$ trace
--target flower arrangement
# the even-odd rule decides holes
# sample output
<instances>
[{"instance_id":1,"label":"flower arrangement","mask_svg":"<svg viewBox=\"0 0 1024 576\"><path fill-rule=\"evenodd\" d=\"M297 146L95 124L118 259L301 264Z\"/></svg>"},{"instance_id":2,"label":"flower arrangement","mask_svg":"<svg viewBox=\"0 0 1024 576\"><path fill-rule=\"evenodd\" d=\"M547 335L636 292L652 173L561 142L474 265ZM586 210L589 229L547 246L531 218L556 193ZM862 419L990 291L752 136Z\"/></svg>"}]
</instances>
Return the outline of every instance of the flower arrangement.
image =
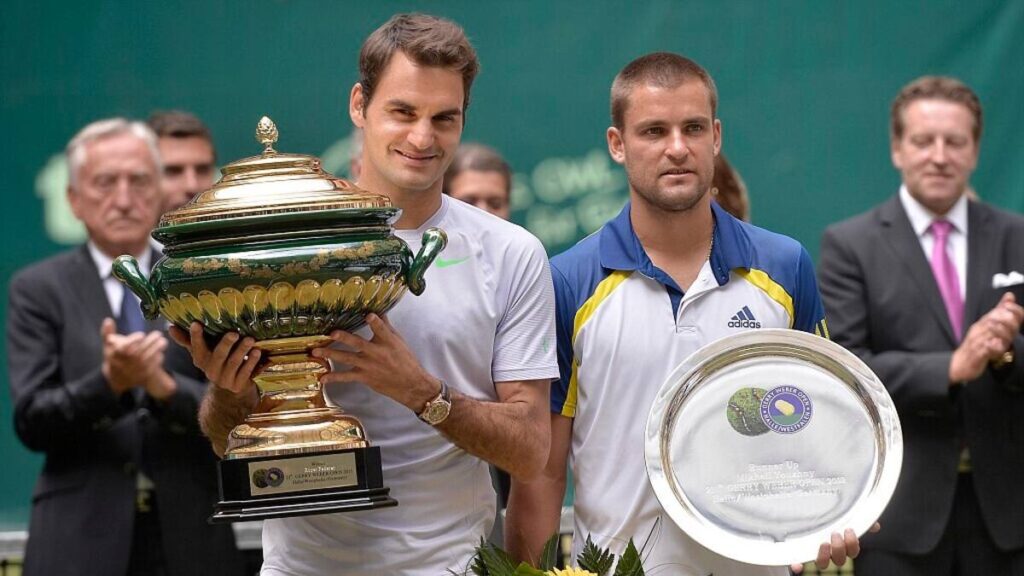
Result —
<instances>
[{"instance_id":1,"label":"flower arrangement","mask_svg":"<svg viewBox=\"0 0 1024 576\"><path fill-rule=\"evenodd\" d=\"M554 535L545 544L537 566L532 566L525 562L517 562L504 550L486 541L481 541L471 562L469 573L475 576L644 576L640 553L631 538L625 550L617 559L608 549L603 549L594 544L589 535L576 561L576 567L556 568L558 552L557 541L558 536Z\"/></svg>"}]
</instances>

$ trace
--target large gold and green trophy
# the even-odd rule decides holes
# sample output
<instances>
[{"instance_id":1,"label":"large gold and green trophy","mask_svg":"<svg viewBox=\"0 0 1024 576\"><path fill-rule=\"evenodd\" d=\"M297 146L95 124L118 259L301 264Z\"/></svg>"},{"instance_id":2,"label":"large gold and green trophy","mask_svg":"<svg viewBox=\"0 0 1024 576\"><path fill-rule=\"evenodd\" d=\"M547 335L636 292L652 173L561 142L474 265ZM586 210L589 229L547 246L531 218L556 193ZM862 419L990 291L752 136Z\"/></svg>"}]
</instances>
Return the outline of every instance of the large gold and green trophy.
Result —
<instances>
[{"instance_id":1,"label":"large gold and green trophy","mask_svg":"<svg viewBox=\"0 0 1024 576\"><path fill-rule=\"evenodd\" d=\"M146 279L133 258L124 255L114 262L114 274L138 296L147 319L160 315L185 330L194 322L200 322L212 342L231 330L255 339L262 358L253 375L259 398L255 411L229 433L223 461L219 462L220 500L210 521L227 522L367 509L397 505L382 481L380 449L371 445L359 420L327 402L319 378L331 368L326 361L309 355L312 349L330 344L331 331L358 329L368 313L384 314L408 290L417 295L424 290L424 272L447 243L442 230L427 229L415 258L406 243L392 233L392 224L400 214L387 197L367 192L322 170L319 159L311 156L276 152L277 127L265 116L257 126L257 138L265 148L262 154L225 165L220 182L181 208L164 215L152 236L164 244L164 254Z\"/></svg>"}]
</instances>

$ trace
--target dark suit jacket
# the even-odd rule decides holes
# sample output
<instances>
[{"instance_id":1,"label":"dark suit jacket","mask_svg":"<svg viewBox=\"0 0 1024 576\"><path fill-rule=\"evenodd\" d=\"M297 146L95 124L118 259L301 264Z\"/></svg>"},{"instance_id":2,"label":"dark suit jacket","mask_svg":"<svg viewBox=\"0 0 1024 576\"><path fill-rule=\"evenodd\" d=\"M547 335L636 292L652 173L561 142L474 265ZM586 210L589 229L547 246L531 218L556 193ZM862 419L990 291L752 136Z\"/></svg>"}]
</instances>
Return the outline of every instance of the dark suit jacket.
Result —
<instances>
[{"instance_id":1,"label":"dark suit jacket","mask_svg":"<svg viewBox=\"0 0 1024 576\"><path fill-rule=\"evenodd\" d=\"M50 258L20 271L10 284L7 326L9 372L17 434L29 449L45 453L45 463L34 490L24 575L124 575L131 547L137 472L140 467L154 483L166 558L172 575L239 575L242 565L230 526L210 526L206 522L217 496L215 460L211 447L198 428L197 408L206 386L184 350L172 343L167 347L165 367L177 381L178 390L167 403L160 403L142 393L127 392L116 398L101 373L102 345L99 334L102 319L114 316L93 262L85 246ZM161 324L153 322L147 328L160 330Z\"/></svg>"},{"instance_id":2,"label":"dark suit jacket","mask_svg":"<svg viewBox=\"0 0 1024 576\"><path fill-rule=\"evenodd\" d=\"M904 438L904 459L900 479L892 500L881 518L882 531L862 538L864 546L920 555L936 547L950 514L956 483L961 442L965 441L972 457L974 482L983 517L997 547L1008 550L1024 547L1024 341L1018 333L1014 343L1016 362L1000 370L989 368L978 379L950 389L948 385L948 369L956 341L927 258L897 196L871 211L827 228L821 244L819 275L832 339L855 353L873 369L890 392L900 416ZM975 202L968 203L968 244L964 331L995 306L1003 292L991 288L993 274L1024 270L1024 218Z\"/></svg>"}]
</instances>

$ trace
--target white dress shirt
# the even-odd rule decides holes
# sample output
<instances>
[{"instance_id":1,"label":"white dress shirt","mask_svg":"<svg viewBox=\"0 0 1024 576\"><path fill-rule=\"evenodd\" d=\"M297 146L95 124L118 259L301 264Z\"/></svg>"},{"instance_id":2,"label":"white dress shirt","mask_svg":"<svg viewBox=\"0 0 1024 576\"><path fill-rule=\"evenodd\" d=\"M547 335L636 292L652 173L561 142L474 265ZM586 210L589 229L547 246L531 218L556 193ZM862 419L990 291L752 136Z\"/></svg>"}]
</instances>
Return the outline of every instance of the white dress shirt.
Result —
<instances>
[{"instance_id":1,"label":"white dress shirt","mask_svg":"<svg viewBox=\"0 0 1024 576\"><path fill-rule=\"evenodd\" d=\"M945 216L936 215L911 196L904 184L899 190L899 198L922 247L926 260L930 263L935 239L928 229L934 220L943 219L949 221L952 225L947 242L947 250L956 269L958 275L961 298L966 301L967 241L968 224L967 213L968 198L966 194L962 195Z\"/></svg>"},{"instance_id":2,"label":"white dress shirt","mask_svg":"<svg viewBox=\"0 0 1024 576\"><path fill-rule=\"evenodd\" d=\"M112 268L113 258L103 253L93 242L89 240L87 247L92 258L97 267L97 273L102 280L104 289L112 312L115 317L120 314L125 285L112 275ZM148 245L142 254L134 255L143 274L148 277L152 262L152 254Z\"/></svg>"}]
</instances>

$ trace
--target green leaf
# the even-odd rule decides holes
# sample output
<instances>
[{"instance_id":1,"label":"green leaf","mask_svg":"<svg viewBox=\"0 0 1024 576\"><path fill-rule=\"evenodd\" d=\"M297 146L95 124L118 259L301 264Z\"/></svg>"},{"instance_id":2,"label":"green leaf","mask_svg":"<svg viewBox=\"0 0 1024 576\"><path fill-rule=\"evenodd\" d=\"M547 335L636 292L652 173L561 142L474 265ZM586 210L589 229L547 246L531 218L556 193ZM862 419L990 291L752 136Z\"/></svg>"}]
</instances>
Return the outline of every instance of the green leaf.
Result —
<instances>
[{"instance_id":1,"label":"green leaf","mask_svg":"<svg viewBox=\"0 0 1024 576\"><path fill-rule=\"evenodd\" d=\"M613 576L644 576L644 572L640 555L631 537L625 550L619 559Z\"/></svg>"},{"instance_id":2,"label":"green leaf","mask_svg":"<svg viewBox=\"0 0 1024 576\"><path fill-rule=\"evenodd\" d=\"M473 560L471 567L471 571L477 576L516 576L517 572L517 563L510 557L508 553L488 542L481 540L480 544L477 548L477 553Z\"/></svg>"},{"instance_id":3,"label":"green leaf","mask_svg":"<svg viewBox=\"0 0 1024 576\"><path fill-rule=\"evenodd\" d=\"M478 549L476 556L475 554L471 562L470 569L471 573L477 576L489 576L488 572L484 564Z\"/></svg>"},{"instance_id":4,"label":"green leaf","mask_svg":"<svg viewBox=\"0 0 1024 576\"><path fill-rule=\"evenodd\" d=\"M467 572L463 573L461 576L467 576L468 574L472 574L476 576L490 576L484 563L481 550L487 544L485 540L481 538L473 556L470 561L470 564ZM448 569L452 576L460 576L458 572Z\"/></svg>"},{"instance_id":5,"label":"green leaf","mask_svg":"<svg viewBox=\"0 0 1024 576\"><path fill-rule=\"evenodd\" d=\"M601 549L594 544L589 534L583 548L577 558L577 563L580 568L594 573L603 576L608 573L614 561L614 556L606 549Z\"/></svg>"},{"instance_id":6,"label":"green leaf","mask_svg":"<svg viewBox=\"0 0 1024 576\"><path fill-rule=\"evenodd\" d=\"M537 567L542 571L547 571L556 567L558 558L558 544L559 534L555 533L549 538L544 545Z\"/></svg>"}]
</instances>

